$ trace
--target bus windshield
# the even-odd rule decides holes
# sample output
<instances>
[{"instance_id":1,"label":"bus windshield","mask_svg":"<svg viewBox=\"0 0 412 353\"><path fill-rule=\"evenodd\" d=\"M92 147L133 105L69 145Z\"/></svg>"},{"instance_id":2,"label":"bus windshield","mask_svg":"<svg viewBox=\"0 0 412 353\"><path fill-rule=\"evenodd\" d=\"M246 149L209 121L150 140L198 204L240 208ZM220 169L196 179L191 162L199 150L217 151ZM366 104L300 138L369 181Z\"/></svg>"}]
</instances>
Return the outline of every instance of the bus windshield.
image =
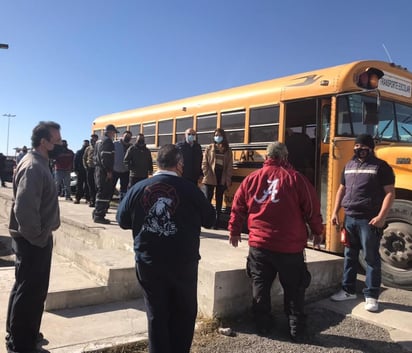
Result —
<instances>
[{"instance_id":1,"label":"bus windshield","mask_svg":"<svg viewBox=\"0 0 412 353\"><path fill-rule=\"evenodd\" d=\"M391 142L407 142L412 143L412 107L402 104L382 99L379 107L378 116L379 121L377 125L364 124L362 118L363 105L369 103L375 103L377 98L359 94L341 96L338 99L338 114L337 135L352 137L364 133L370 134L379 138L379 139Z\"/></svg>"}]
</instances>

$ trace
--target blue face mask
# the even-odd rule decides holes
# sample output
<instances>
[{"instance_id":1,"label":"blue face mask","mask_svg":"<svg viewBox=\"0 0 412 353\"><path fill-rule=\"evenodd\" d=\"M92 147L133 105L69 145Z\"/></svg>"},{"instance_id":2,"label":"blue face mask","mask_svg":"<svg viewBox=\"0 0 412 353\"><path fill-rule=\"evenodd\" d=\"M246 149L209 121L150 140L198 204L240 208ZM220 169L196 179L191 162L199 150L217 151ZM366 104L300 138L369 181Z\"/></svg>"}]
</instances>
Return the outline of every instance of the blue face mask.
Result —
<instances>
[{"instance_id":1,"label":"blue face mask","mask_svg":"<svg viewBox=\"0 0 412 353\"><path fill-rule=\"evenodd\" d=\"M191 134L187 136L187 142L189 143L193 143L196 139L195 135L191 135Z\"/></svg>"},{"instance_id":2,"label":"blue face mask","mask_svg":"<svg viewBox=\"0 0 412 353\"><path fill-rule=\"evenodd\" d=\"M215 142L219 144L223 142L223 137L221 136L215 136L214 139Z\"/></svg>"}]
</instances>

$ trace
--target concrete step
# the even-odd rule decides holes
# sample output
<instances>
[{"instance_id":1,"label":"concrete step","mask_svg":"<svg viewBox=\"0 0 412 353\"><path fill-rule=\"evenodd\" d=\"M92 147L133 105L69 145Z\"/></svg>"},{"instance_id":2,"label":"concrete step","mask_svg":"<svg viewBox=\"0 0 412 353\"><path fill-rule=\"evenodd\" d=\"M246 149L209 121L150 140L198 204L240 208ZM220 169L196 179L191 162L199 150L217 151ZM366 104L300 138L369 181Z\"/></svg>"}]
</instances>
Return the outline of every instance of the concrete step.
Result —
<instances>
[{"instance_id":1,"label":"concrete step","mask_svg":"<svg viewBox=\"0 0 412 353\"><path fill-rule=\"evenodd\" d=\"M108 290L107 297L111 300L125 300L137 298L142 296L141 288L136 278L134 255L127 251L115 249L90 249L76 252L74 259L75 263L102 283L106 285Z\"/></svg>"},{"instance_id":2,"label":"concrete step","mask_svg":"<svg viewBox=\"0 0 412 353\"><path fill-rule=\"evenodd\" d=\"M105 294L108 290L107 285L101 283L95 278L83 270L70 260L54 252L53 256L49 290L46 301L45 310L49 311L53 310L71 308L95 304L100 303L104 303Z\"/></svg>"},{"instance_id":3,"label":"concrete step","mask_svg":"<svg viewBox=\"0 0 412 353\"><path fill-rule=\"evenodd\" d=\"M113 221L113 223L108 225L95 224L92 219L85 215L82 211L92 212L86 205L65 205L61 210L61 221L62 225L55 233L55 245L60 252L87 248L90 249L116 249L128 251L133 253L133 241L131 232L110 232L114 227L118 228L117 223ZM76 209L76 214L71 213L73 207ZM114 211L112 211L114 218Z\"/></svg>"},{"instance_id":4,"label":"concrete step","mask_svg":"<svg viewBox=\"0 0 412 353\"><path fill-rule=\"evenodd\" d=\"M245 270L247 257L249 248L246 235L242 235L242 240L236 249L228 244L228 236L227 231L202 229L200 248L201 260L199 264L198 292L199 312L206 317L217 317L221 318L240 315L251 309L252 297L251 281ZM343 258L316 250L306 249L306 257L309 270L312 276L312 281L306 292L306 298L308 302L332 293L339 287L342 276ZM273 284L271 291L272 308L283 307L283 291L277 278Z\"/></svg>"}]
</instances>

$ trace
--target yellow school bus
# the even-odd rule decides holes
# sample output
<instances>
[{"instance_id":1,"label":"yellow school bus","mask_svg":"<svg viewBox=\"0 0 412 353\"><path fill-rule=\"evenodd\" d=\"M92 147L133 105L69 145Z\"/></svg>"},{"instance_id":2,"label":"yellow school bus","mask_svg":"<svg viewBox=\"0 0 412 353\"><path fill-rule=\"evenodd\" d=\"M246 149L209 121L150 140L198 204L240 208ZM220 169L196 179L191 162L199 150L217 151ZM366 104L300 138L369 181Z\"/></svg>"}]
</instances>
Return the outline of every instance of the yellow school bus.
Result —
<instances>
[{"instance_id":1,"label":"yellow school bus","mask_svg":"<svg viewBox=\"0 0 412 353\"><path fill-rule=\"evenodd\" d=\"M381 240L382 275L385 284L412 290L412 74L404 68L395 64L378 61L359 61L209 93L165 103L130 110L102 116L94 119L92 129L94 133L102 134L106 124L114 124L121 133L129 129L134 137L139 133L144 133L147 145L155 155L159 147L167 143L175 143L184 138L184 131L189 127L197 130L197 141L204 147L211 143L214 129L218 127L225 129L233 154L233 185L225 194L224 207L228 215L236 188L246 175L262 166L266 145L275 140L285 142L288 147L290 160L295 167L307 176L315 186L321 201L323 218L325 223L325 241L321 250L337 254L343 253L339 232L329 221L344 166L353 154L353 147L356 136L362 133L369 133L376 138L376 155L390 163L396 175L396 199L387 219L388 225Z\"/></svg>"}]
</instances>

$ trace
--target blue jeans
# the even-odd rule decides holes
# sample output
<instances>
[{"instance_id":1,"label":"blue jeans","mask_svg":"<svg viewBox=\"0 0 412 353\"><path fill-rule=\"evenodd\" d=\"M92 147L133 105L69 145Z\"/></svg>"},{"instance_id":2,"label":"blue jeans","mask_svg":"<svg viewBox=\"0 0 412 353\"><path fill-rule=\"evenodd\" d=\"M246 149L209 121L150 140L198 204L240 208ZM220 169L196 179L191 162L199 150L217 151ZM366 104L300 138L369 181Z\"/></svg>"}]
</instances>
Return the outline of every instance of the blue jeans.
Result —
<instances>
[{"instance_id":1,"label":"blue jeans","mask_svg":"<svg viewBox=\"0 0 412 353\"><path fill-rule=\"evenodd\" d=\"M66 199L70 198L71 194L70 185L70 171L56 170L54 175L55 177L55 182L57 190L59 191L61 186L63 186L64 195Z\"/></svg>"},{"instance_id":2,"label":"blue jeans","mask_svg":"<svg viewBox=\"0 0 412 353\"><path fill-rule=\"evenodd\" d=\"M366 287L363 291L365 297L378 299L380 293L381 277L381 261L379 252L380 242L384 230L369 225L369 219L356 219L346 215L345 222L345 227L348 233L350 246L345 248L344 255L344 269L342 285L343 289L350 293L355 293L356 289L356 280L359 262L359 253L361 249L366 263L366 278L365 283Z\"/></svg>"}]
</instances>

